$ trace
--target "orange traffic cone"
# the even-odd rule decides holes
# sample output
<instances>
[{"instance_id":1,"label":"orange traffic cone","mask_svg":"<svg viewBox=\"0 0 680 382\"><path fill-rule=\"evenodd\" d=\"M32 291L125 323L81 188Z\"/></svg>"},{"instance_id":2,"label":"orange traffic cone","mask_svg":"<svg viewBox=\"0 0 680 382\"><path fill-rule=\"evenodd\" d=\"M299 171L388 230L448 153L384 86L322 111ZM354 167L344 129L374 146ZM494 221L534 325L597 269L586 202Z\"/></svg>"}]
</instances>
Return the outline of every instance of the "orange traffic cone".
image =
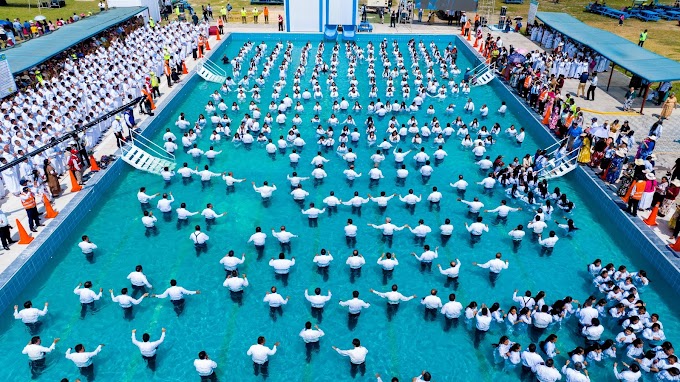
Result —
<instances>
[{"instance_id":1,"label":"orange traffic cone","mask_svg":"<svg viewBox=\"0 0 680 382\"><path fill-rule=\"evenodd\" d=\"M209 41L207 38L205 42L206 50L211 50L209 43Z\"/></svg>"},{"instance_id":2,"label":"orange traffic cone","mask_svg":"<svg viewBox=\"0 0 680 382\"><path fill-rule=\"evenodd\" d=\"M675 243L668 245L669 248L677 252L680 252L680 238L678 238L675 242Z\"/></svg>"},{"instance_id":3,"label":"orange traffic cone","mask_svg":"<svg viewBox=\"0 0 680 382\"><path fill-rule=\"evenodd\" d=\"M649 225L650 226L656 226L657 224L656 220L658 213L659 208L658 207L658 202L653 208L650 214L647 218L643 220L645 224Z\"/></svg>"},{"instance_id":4,"label":"orange traffic cone","mask_svg":"<svg viewBox=\"0 0 680 382\"><path fill-rule=\"evenodd\" d=\"M471 33L467 33L467 41L471 41Z\"/></svg>"},{"instance_id":5,"label":"orange traffic cone","mask_svg":"<svg viewBox=\"0 0 680 382\"><path fill-rule=\"evenodd\" d=\"M463 25L461 28L461 35L464 35L465 33L465 28Z\"/></svg>"},{"instance_id":6,"label":"orange traffic cone","mask_svg":"<svg viewBox=\"0 0 680 382\"><path fill-rule=\"evenodd\" d=\"M182 60L182 74L188 74L188 71L184 60Z\"/></svg>"},{"instance_id":7,"label":"orange traffic cone","mask_svg":"<svg viewBox=\"0 0 680 382\"><path fill-rule=\"evenodd\" d=\"M71 192L77 192L81 190L82 190L82 186L79 184L78 183L73 171L69 171L71 183Z\"/></svg>"},{"instance_id":8,"label":"orange traffic cone","mask_svg":"<svg viewBox=\"0 0 680 382\"><path fill-rule=\"evenodd\" d=\"M201 45L199 45L198 50L198 59L203 58L203 46Z\"/></svg>"},{"instance_id":9,"label":"orange traffic cone","mask_svg":"<svg viewBox=\"0 0 680 382\"><path fill-rule=\"evenodd\" d=\"M630 197L634 188L634 184L631 183L628 190L625 195L622 199L624 203L628 203Z\"/></svg>"},{"instance_id":10,"label":"orange traffic cone","mask_svg":"<svg viewBox=\"0 0 680 382\"><path fill-rule=\"evenodd\" d=\"M49 200L45 194L43 194L43 203L45 207L45 217L48 219L55 218L58 214L58 212L54 210Z\"/></svg>"},{"instance_id":11,"label":"orange traffic cone","mask_svg":"<svg viewBox=\"0 0 680 382\"><path fill-rule=\"evenodd\" d=\"M477 37L476 36L475 41L473 45L473 48L477 48L478 46L479 38Z\"/></svg>"},{"instance_id":12,"label":"orange traffic cone","mask_svg":"<svg viewBox=\"0 0 680 382\"><path fill-rule=\"evenodd\" d=\"M484 50L484 42L482 42L479 46L479 50L480 54L483 54Z\"/></svg>"},{"instance_id":13,"label":"orange traffic cone","mask_svg":"<svg viewBox=\"0 0 680 382\"><path fill-rule=\"evenodd\" d=\"M27 233L27 232L18 219L16 219L16 223L17 229L19 233L19 239L18 244L28 244L32 242L34 238Z\"/></svg>"},{"instance_id":14,"label":"orange traffic cone","mask_svg":"<svg viewBox=\"0 0 680 382\"><path fill-rule=\"evenodd\" d=\"M220 34L219 30L218 33L216 35L216 40L219 40L217 41L221 40Z\"/></svg>"},{"instance_id":15,"label":"orange traffic cone","mask_svg":"<svg viewBox=\"0 0 680 382\"><path fill-rule=\"evenodd\" d=\"M101 170L96 161L92 153L89 158L90 164L90 170L93 172L97 172Z\"/></svg>"}]
</instances>

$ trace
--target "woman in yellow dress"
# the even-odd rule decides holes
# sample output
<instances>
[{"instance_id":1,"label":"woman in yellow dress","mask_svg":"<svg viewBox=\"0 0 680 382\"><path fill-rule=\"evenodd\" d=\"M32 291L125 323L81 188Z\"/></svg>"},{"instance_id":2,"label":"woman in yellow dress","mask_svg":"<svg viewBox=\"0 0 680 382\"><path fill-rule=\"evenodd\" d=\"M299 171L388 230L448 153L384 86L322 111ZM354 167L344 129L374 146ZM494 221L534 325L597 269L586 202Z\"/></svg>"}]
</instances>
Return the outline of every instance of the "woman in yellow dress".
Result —
<instances>
[{"instance_id":1,"label":"woman in yellow dress","mask_svg":"<svg viewBox=\"0 0 680 382\"><path fill-rule=\"evenodd\" d=\"M677 100L675 95L673 92L666 100L663 104L661 113L660 114L661 118L665 118L665 119L669 118L677 104Z\"/></svg>"},{"instance_id":2,"label":"woman in yellow dress","mask_svg":"<svg viewBox=\"0 0 680 382\"><path fill-rule=\"evenodd\" d=\"M578 155L577 161L581 164L589 164L591 160L591 141L589 136L585 132L582 136L583 138L581 148Z\"/></svg>"}]
</instances>

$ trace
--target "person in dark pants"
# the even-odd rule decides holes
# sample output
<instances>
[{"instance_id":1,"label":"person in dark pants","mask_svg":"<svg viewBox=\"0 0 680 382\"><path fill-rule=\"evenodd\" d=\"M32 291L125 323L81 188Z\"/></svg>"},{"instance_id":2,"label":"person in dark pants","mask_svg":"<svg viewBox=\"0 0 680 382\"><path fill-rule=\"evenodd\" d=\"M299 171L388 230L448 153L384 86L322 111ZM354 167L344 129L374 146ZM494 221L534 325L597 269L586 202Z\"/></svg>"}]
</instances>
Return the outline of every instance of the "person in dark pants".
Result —
<instances>
[{"instance_id":1,"label":"person in dark pants","mask_svg":"<svg viewBox=\"0 0 680 382\"><path fill-rule=\"evenodd\" d=\"M646 182L643 178L639 178L636 183L632 185L633 189L629 197L627 207L627 211L633 216L637 216L638 206L644 192ZM654 179L654 174L647 174L651 181Z\"/></svg>"},{"instance_id":2,"label":"person in dark pants","mask_svg":"<svg viewBox=\"0 0 680 382\"><path fill-rule=\"evenodd\" d=\"M593 72L592 76L590 79L590 83L587 92L586 96L586 100L594 100L595 89L597 88L598 80L597 76L597 72Z\"/></svg>"},{"instance_id":3,"label":"person in dark pants","mask_svg":"<svg viewBox=\"0 0 680 382\"><path fill-rule=\"evenodd\" d=\"M319 327L317 324L313 330L311 321L307 321L303 330L299 333L300 337L304 340L305 344L306 352L306 361L307 363L311 362L312 354L313 352L319 353L320 349L319 341L320 337L324 336L325 334Z\"/></svg>"},{"instance_id":4,"label":"person in dark pants","mask_svg":"<svg viewBox=\"0 0 680 382\"><path fill-rule=\"evenodd\" d=\"M148 333L144 333L142 337L143 342L139 342L136 338L136 329L132 329L132 343L138 347L141 353L143 359L146 361L147 365L152 372L155 372L156 364L156 353L157 349L163 342L165 337L166 329L162 327L162 333L160 339L156 341L150 342L150 336Z\"/></svg>"},{"instance_id":5,"label":"person in dark pants","mask_svg":"<svg viewBox=\"0 0 680 382\"><path fill-rule=\"evenodd\" d=\"M202 382L205 381L210 381L214 382L217 381L217 376L213 369L217 368L217 363L211 360L208 355L205 351L200 351L198 355L198 359L194 360L194 366L200 377Z\"/></svg>"},{"instance_id":6,"label":"person in dark pants","mask_svg":"<svg viewBox=\"0 0 680 382\"><path fill-rule=\"evenodd\" d=\"M29 187L24 187L22 192L20 196L22 205L26 211L28 218L29 223L29 227L32 232L37 232L36 227L41 226L39 213L37 207L35 195L31 192Z\"/></svg>"},{"instance_id":7,"label":"person in dark pants","mask_svg":"<svg viewBox=\"0 0 680 382\"><path fill-rule=\"evenodd\" d=\"M92 362L92 358L96 356L102 350L103 344L101 344L92 352L86 352L85 347L81 344L77 344L75 347L75 353L71 353L71 348L67 349L66 354L66 358L72 360L79 369L82 376L86 378L89 382L90 381L94 380L94 366Z\"/></svg>"},{"instance_id":8,"label":"person in dark pants","mask_svg":"<svg viewBox=\"0 0 680 382\"><path fill-rule=\"evenodd\" d=\"M11 239L11 234L10 229L12 228L9 224L8 219L4 212L0 210L0 238L2 245L5 250L9 250L9 244L15 243L15 241Z\"/></svg>"},{"instance_id":9,"label":"person in dark pants","mask_svg":"<svg viewBox=\"0 0 680 382\"><path fill-rule=\"evenodd\" d=\"M355 348L347 350L341 350L334 346L332 348L336 351L341 355L350 357L350 373L352 378L355 378L360 371L362 378L365 374L366 368L365 361L368 351L365 347L361 346L361 343L359 339L356 338L352 340L353 347Z\"/></svg>"},{"instance_id":10,"label":"person in dark pants","mask_svg":"<svg viewBox=\"0 0 680 382\"><path fill-rule=\"evenodd\" d=\"M52 352L55 348L56 343L61 339L55 338L50 347L45 347L41 345L41 338L38 336L34 336L21 352L29 357L29 365L32 376L32 379L37 379L41 375L45 368L45 354Z\"/></svg>"},{"instance_id":11,"label":"person in dark pants","mask_svg":"<svg viewBox=\"0 0 680 382\"><path fill-rule=\"evenodd\" d=\"M255 376L257 376L261 373L264 378L267 378L269 374L268 371L268 357L276 353L279 342L276 342L271 349L265 346L265 337L261 336L257 338L257 344L251 346L247 351L247 355L251 356L253 363L253 367Z\"/></svg>"},{"instance_id":12,"label":"person in dark pants","mask_svg":"<svg viewBox=\"0 0 680 382\"><path fill-rule=\"evenodd\" d=\"M390 27L396 27L396 12L394 11L393 10L390 16Z\"/></svg>"}]
</instances>

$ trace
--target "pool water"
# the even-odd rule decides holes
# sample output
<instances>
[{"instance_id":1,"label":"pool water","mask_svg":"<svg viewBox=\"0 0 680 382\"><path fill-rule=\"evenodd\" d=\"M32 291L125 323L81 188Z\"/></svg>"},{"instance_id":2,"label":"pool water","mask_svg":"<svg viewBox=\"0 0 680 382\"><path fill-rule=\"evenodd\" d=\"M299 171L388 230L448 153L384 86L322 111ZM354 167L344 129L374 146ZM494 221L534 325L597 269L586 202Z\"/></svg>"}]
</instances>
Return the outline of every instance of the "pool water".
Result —
<instances>
[{"instance_id":1,"label":"pool water","mask_svg":"<svg viewBox=\"0 0 680 382\"><path fill-rule=\"evenodd\" d=\"M463 223L470 221L450 184L462 173L471 182L466 198L478 197L490 210L506 195L499 187L489 196L475 183L483 178L471 152L462 149L454 136L444 145L449 155L435 170L428 182L423 185L411 155L405 160L411 173L405 184L398 187L392 154L381 166L386 179L370 189L367 173L372 164L369 158L376 149L367 147L363 125L365 113L354 114L362 133L356 168L365 174L349 188L341 171L347 166L333 151L326 153L328 178L315 189L310 180L303 183L310 195L306 200L319 206L332 189L340 199L348 200L356 189L362 196L384 192L404 195L410 187L425 198L436 185L444 195L440 211L430 211L423 200L411 215L395 197L383 214L373 202L363 206L360 217L344 205L334 215L322 214L318 228L311 228L290 195L286 174L292 173L287 154L270 157L256 142L249 151L223 139L215 149L223 151L210 167L214 172L232 171L237 178L248 178L229 194L219 177L203 189L199 180L184 186L178 177L168 186L160 177L128 169L98 207L89 213L66 242L62 251L39 273L32 285L16 300L19 305L30 298L37 307L49 300L51 308L40 333L46 345L55 337L62 338L39 381L54 381L66 376L74 380L79 371L62 353L81 342L92 351L100 342L106 345L95 361L96 381L198 380L192 364L199 350L206 350L217 363L220 380L255 380L246 350L263 334L271 345L280 340L279 352L270 359L270 381L322 381L349 380L349 360L335 353L330 346L348 349L356 336L368 350L366 381L376 373L408 379L427 369L439 380L517 381L519 370L506 371L494 361L491 344L508 331L504 325L495 324L477 349L473 346L474 329L464 324L445 333L441 314L435 322L425 322L419 300L435 287L444 301L452 289L444 286L445 278L436 271L422 273L410 252L422 252L409 231L397 232L391 249L380 240L380 232L367 226L390 216L397 225L416 225L420 217L434 230L425 243L441 246L437 227L448 217L456 227L452 239L439 249L438 264L459 258L463 264L456 294L465 307L472 300L489 305L498 301L506 311L512 304L512 290L546 291L548 304L567 295L582 300L595 292L585 266L596 257L633 270L646 269L654 282L641 293L650 311L660 314L669 341L677 338L677 304L672 304L674 294L642 257L628 250L626 239L598 219L597 206L588 201L588 191L566 178L552 181L549 188L559 186L577 206L572 215L580 231L559 241L551 256L540 256L540 246L526 238L516 253L507 232L518 224L527 224L534 214L525 210L511 214L505 225L496 225L491 214L484 215L491 228L473 248ZM190 225L177 230L175 221L165 222L158 211L158 236L146 237L135 192L144 185L149 193L173 192L175 209L184 201L190 211L201 211L209 201L218 213L227 212L211 229L208 250L197 257L189 237L194 224L206 225L200 216L190 217ZM133 321L125 321L120 306L110 301L107 290L130 286L125 276L141 263L156 293L162 293L172 277L187 289L201 289L201 295L187 296L185 312L177 318L169 300L145 299L135 310ZM5 355L0 380L17 381L30 379L26 356L20 353L30 336L22 323L12 321L9 308L0 322L0 348ZM309 364L305 362L305 345L298 335L306 320L313 320L303 290L319 287L334 294L323 314L321 348ZM404 303L391 323L386 320L385 302L368 290L386 291L377 257L390 249L401 260L392 278L404 295L415 294L420 298ZM166 126L180 136L174 122L181 111L193 123L218 85L201 81L176 110L158 117L154 141L160 144ZM243 307L234 303L223 285L224 271L219 261L230 248L247 256L241 268L252 284L245 291ZM297 259L286 286L276 279L267 261L279 253L279 244L270 232L281 225L300 237L292 240L292 253ZM157 372L150 373L130 339L131 329L150 333L154 341L163 328L167 328L167 339L158 352ZM524 117L511 110L503 117L494 113L502 101L490 87L473 88L471 95L478 108L485 102L492 112L483 125L521 126ZM345 260L352 250L345 243L343 227L350 217L360 229L356 247L368 260L360 277L351 284ZM86 279L105 290L96 312L81 320L78 300L71 290ZM574 318L547 331L559 334L557 365L562 367L567 352L582 344ZM538 146L529 134L521 147L502 134L489 152L492 158L502 153L506 159L534 152ZM460 114L467 123L475 116L463 115L464 96L440 102L426 99L424 105L434 104L439 119L448 122ZM300 128L306 143L297 172L308 177L317 148L314 128L305 122ZM364 310L354 331L347 329L347 310L337 302L349 299L354 289L372 306ZM486 262L499 250L510 263L492 289L485 270L472 266L473 261ZM271 286L278 286L281 294L291 298L280 319L272 323L267 305L261 301ZM311 258L324 247L335 256L328 281L323 280ZM258 225L269 235L262 259L258 260L252 245L245 243ZM265 180L279 187L266 209L249 182L260 184ZM94 264L86 262L76 245L85 233L98 245ZM221 47L214 57L234 56L249 35L233 35L231 44ZM592 380L613 380L610 361L590 367ZM365 62L357 69L362 106L369 104ZM292 75L305 39L295 40L286 93L292 93ZM341 92L348 90L347 61L342 54L337 82ZM517 328L508 336L525 347L530 342L525 329ZM444 36L427 36L425 43L434 40L443 52L450 39ZM322 121L330 116L332 100L326 96L322 101ZM311 101L306 102L302 120L309 121L314 114ZM181 151L176 161L203 166ZM609 323L603 338L613 338L620 330ZM443 110L452 101L460 112L445 117ZM198 141L200 149L210 147L207 130ZM460 68L473 67L461 53L457 61ZM386 129L386 119L377 122L379 140ZM252 41L267 40L270 52L276 41L263 35ZM314 56L319 36L309 36L313 46L309 60ZM422 110L414 114L419 122L431 119ZM265 115L270 95L262 95L262 110ZM273 126L274 139L288 130ZM243 103L240 114L228 113L237 121L248 107ZM332 46L328 44L323 57L329 61ZM384 82L378 78L380 93L384 96ZM432 155L432 138L424 145ZM225 101L229 106L235 99L233 92ZM564 213L555 211L552 219L561 219ZM404 123L409 117L403 113L397 119ZM407 54L405 39L398 46ZM363 37L372 38L377 47L381 37ZM269 90L274 80L270 77L266 85ZM311 62L304 80L311 75ZM509 204L524 207L521 201Z\"/></svg>"}]
</instances>

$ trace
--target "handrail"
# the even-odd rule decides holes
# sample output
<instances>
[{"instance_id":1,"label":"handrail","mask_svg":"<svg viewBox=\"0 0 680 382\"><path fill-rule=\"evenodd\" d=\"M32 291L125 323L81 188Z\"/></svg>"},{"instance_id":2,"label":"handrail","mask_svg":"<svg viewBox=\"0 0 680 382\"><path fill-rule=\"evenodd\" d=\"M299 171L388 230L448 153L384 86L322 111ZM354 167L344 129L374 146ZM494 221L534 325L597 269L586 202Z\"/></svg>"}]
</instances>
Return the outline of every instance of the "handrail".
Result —
<instances>
[{"instance_id":1,"label":"handrail","mask_svg":"<svg viewBox=\"0 0 680 382\"><path fill-rule=\"evenodd\" d=\"M140 145L147 148L155 154L166 159L174 162L175 158L174 154L169 153L163 148L147 138L133 130L131 135L132 139L133 145Z\"/></svg>"},{"instance_id":2,"label":"handrail","mask_svg":"<svg viewBox=\"0 0 680 382\"><path fill-rule=\"evenodd\" d=\"M560 147L562 143L568 139L568 136L567 138L563 138L563 139L551 145L544 149L546 151L547 151L553 147L558 145L558 149L555 150L550 152L551 153L545 156L548 156L554 153L559 150L559 145Z\"/></svg>"},{"instance_id":3,"label":"handrail","mask_svg":"<svg viewBox=\"0 0 680 382\"><path fill-rule=\"evenodd\" d=\"M568 159L562 161L560 164L556 165L549 169L545 168L545 167L540 170L538 175L540 179L540 177L544 177L552 173L553 173L563 165L565 164L569 165L578 160L578 156L569 157L573 154L578 151L580 151L580 147L571 151L563 156Z\"/></svg>"},{"instance_id":4,"label":"handrail","mask_svg":"<svg viewBox=\"0 0 680 382\"><path fill-rule=\"evenodd\" d=\"M213 62L208 59L205 59L203 63L203 67L212 72L216 72L216 74L226 77L227 75L226 71Z\"/></svg>"}]
</instances>

